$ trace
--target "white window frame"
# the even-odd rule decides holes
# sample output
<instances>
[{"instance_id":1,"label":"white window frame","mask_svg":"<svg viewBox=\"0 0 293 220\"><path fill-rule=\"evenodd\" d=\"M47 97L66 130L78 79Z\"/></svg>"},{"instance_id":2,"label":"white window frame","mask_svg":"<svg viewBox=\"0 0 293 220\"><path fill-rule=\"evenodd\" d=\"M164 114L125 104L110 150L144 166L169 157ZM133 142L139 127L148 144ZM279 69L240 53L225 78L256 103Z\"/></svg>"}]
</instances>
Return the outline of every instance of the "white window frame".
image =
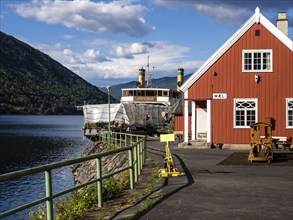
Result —
<instances>
[{"instance_id":1,"label":"white window frame","mask_svg":"<svg viewBox=\"0 0 293 220\"><path fill-rule=\"evenodd\" d=\"M286 98L286 128L291 129L293 129L293 124L291 125L289 125L289 102L293 102L293 98ZM293 107L290 106L290 110L292 110L293 112Z\"/></svg>"},{"instance_id":2,"label":"white window frame","mask_svg":"<svg viewBox=\"0 0 293 220\"><path fill-rule=\"evenodd\" d=\"M255 113L255 122L259 121L258 120L258 99L256 98L234 98L233 111L233 122L234 128L250 128L249 125L242 126L236 125L236 103L239 101L251 101L255 102L255 109L254 107ZM245 109L245 124L248 124L246 123L247 119L247 109Z\"/></svg>"},{"instance_id":3,"label":"white window frame","mask_svg":"<svg viewBox=\"0 0 293 220\"><path fill-rule=\"evenodd\" d=\"M273 50L271 49L266 49L264 50L242 50L242 72L272 72L273 70ZM254 69L254 53L261 53L261 69ZM270 69L263 69L263 54L266 53L270 53ZM251 62L252 69L248 70L245 69L245 54L247 53L251 53L252 55L252 59L251 57L252 63Z\"/></svg>"}]
</instances>

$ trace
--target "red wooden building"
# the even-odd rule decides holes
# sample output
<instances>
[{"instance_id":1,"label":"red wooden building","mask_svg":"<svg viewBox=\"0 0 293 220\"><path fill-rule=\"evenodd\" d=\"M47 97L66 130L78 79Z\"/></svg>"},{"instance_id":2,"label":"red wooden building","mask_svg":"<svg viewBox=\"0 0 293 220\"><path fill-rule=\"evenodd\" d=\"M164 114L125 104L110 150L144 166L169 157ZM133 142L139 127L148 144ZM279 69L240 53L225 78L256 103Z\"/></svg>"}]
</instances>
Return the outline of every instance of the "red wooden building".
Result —
<instances>
[{"instance_id":1,"label":"red wooden building","mask_svg":"<svg viewBox=\"0 0 293 220\"><path fill-rule=\"evenodd\" d=\"M199 139L205 137L208 143L241 144L248 144L250 140L250 124L261 121L272 123L273 137L287 137L292 139L293 135L293 69L292 40L288 38L288 21L286 18L286 13L279 13L279 17L277 23L278 28L261 14L259 8L256 8L255 12L228 41L227 41L195 72L184 82L180 89L183 93L184 102L183 121L177 121L180 117L175 117L175 130L184 130L184 142Z\"/></svg>"}]
</instances>

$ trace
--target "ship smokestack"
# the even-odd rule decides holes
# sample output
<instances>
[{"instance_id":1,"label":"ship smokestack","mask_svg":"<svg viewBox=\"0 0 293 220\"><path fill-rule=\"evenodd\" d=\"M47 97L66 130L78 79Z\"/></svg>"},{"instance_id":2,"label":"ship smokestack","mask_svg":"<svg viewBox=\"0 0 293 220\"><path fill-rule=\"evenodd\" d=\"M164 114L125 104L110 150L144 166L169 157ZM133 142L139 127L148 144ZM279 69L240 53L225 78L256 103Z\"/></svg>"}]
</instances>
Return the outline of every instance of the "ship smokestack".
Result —
<instances>
[{"instance_id":1,"label":"ship smokestack","mask_svg":"<svg viewBox=\"0 0 293 220\"><path fill-rule=\"evenodd\" d=\"M139 70L138 84L138 88L144 88L145 84L145 69L142 68L140 69Z\"/></svg>"},{"instance_id":2,"label":"ship smokestack","mask_svg":"<svg viewBox=\"0 0 293 220\"><path fill-rule=\"evenodd\" d=\"M286 17L286 12L279 12L278 15L277 24L277 28L281 31L287 36L288 36L288 19Z\"/></svg>"},{"instance_id":3,"label":"ship smokestack","mask_svg":"<svg viewBox=\"0 0 293 220\"><path fill-rule=\"evenodd\" d=\"M183 84L184 78L184 69L182 68L178 68L177 81L177 90L179 93L180 89L179 87Z\"/></svg>"}]
</instances>

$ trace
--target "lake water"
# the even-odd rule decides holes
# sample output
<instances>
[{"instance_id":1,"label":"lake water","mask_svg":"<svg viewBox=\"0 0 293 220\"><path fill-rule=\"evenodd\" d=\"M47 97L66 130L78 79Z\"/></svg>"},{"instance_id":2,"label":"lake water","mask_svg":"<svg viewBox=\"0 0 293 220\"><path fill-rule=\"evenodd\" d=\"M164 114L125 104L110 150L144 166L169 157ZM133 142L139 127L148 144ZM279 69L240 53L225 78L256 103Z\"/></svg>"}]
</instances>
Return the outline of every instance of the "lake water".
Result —
<instances>
[{"instance_id":1,"label":"lake water","mask_svg":"<svg viewBox=\"0 0 293 220\"><path fill-rule=\"evenodd\" d=\"M92 143L88 140L83 138L82 132L83 120L83 116L6 116L0 115L0 174L6 173L64 160L79 157L82 151ZM23 204L45 196L45 176L43 172L39 174L27 176L16 180L0 183L0 213ZM74 185L73 178L70 167L66 167L53 172L53 192L58 192ZM5 218L5 220L24 219L28 219L28 211L23 211L19 213ZM37 206L32 209L35 210Z\"/></svg>"}]
</instances>

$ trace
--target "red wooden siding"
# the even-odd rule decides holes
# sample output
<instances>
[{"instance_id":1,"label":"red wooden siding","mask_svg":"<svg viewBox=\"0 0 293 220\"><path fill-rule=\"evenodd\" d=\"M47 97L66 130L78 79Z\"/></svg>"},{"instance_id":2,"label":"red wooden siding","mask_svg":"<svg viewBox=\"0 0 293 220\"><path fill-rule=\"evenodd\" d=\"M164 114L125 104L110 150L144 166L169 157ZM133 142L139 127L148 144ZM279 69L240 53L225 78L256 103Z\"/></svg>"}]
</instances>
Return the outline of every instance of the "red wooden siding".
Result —
<instances>
[{"instance_id":1,"label":"red wooden siding","mask_svg":"<svg viewBox=\"0 0 293 220\"><path fill-rule=\"evenodd\" d=\"M275 121L275 130L273 130L273 136L282 136L293 137L293 129L286 129L286 98L293 98L293 65L292 67L293 58L292 51L289 49L261 24L255 24L212 66L188 89L188 100L195 100L212 99L212 93L228 93L228 100L212 100L212 129L212 142L232 143L249 143L249 129L245 129L233 128L234 106L234 98L258 98L258 121L268 121L267 117L272 117ZM242 50L256 49L272 49L273 59L273 72L242 72ZM261 77L259 84L254 81L255 73ZM260 36L255 36L255 30L260 30ZM214 76L214 72L217 72L217 76Z\"/></svg>"},{"instance_id":2,"label":"red wooden siding","mask_svg":"<svg viewBox=\"0 0 293 220\"><path fill-rule=\"evenodd\" d=\"M184 118L183 114L176 114L174 118L174 131L184 131ZM189 134L191 134L191 116L189 116Z\"/></svg>"}]
</instances>

